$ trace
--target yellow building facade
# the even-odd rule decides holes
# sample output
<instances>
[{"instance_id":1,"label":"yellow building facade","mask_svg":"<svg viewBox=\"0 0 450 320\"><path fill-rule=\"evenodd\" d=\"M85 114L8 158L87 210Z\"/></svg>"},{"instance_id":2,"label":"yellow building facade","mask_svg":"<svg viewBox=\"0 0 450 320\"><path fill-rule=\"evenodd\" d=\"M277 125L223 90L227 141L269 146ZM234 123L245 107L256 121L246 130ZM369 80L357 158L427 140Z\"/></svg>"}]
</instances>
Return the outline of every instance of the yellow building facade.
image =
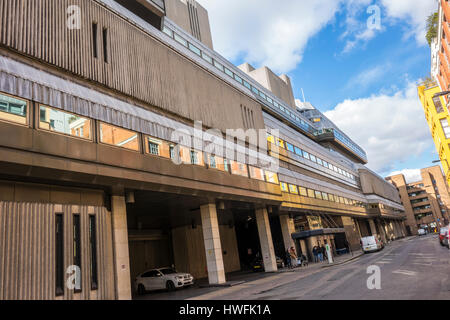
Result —
<instances>
[{"instance_id":1,"label":"yellow building facade","mask_svg":"<svg viewBox=\"0 0 450 320\"><path fill-rule=\"evenodd\" d=\"M450 139L449 112L445 103L443 97L435 97L436 94L442 92L437 84L424 84L418 87L418 94L425 112L425 116L431 132L446 178L447 182L450 183L450 168L449 164L450 156Z\"/></svg>"}]
</instances>

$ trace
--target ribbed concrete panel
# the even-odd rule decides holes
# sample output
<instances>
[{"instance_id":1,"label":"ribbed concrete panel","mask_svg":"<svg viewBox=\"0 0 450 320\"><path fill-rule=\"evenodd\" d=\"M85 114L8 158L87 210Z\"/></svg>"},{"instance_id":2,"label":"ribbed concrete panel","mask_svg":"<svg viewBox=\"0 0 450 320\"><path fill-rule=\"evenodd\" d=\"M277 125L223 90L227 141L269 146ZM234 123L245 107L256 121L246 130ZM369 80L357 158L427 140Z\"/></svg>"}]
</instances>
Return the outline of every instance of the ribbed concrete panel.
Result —
<instances>
[{"instance_id":1,"label":"ribbed concrete panel","mask_svg":"<svg viewBox=\"0 0 450 320\"><path fill-rule=\"evenodd\" d=\"M0 300L51 300L56 299L55 240L55 214L63 214L64 220L64 269L73 264L73 214L80 214L81 222L81 254L82 292L74 293L66 287L63 298L68 300L75 299L114 299L114 287L111 227L111 215L104 207L62 205L39 203L0 202ZM89 236L89 215L96 215L97 256L98 266L98 290L91 290L91 275L90 266L91 260Z\"/></svg>"}]
</instances>

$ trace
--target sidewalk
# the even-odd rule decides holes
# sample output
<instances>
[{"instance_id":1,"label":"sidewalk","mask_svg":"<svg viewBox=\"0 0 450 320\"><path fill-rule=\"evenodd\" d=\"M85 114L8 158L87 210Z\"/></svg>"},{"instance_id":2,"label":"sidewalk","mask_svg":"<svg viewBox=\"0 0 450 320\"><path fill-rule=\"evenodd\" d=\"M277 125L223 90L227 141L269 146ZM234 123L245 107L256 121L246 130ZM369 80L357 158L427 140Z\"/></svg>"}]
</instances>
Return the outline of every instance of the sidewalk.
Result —
<instances>
[{"instance_id":1,"label":"sidewalk","mask_svg":"<svg viewBox=\"0 0 450 320\"><path fill-rule=\"evenodd\" d=\"M332 264L328 263L328 260L324 260L323 262L313 263L310 262L308 266L306 267L299 267L292 269L287 269L287 268L279 270L278 273L291 272L299 272L303 271L329 267L343 264L358 258L364 254L361 250L356 252L350 253L333 257L333 261L334 260Z\"/></svg>"}]
</instances>

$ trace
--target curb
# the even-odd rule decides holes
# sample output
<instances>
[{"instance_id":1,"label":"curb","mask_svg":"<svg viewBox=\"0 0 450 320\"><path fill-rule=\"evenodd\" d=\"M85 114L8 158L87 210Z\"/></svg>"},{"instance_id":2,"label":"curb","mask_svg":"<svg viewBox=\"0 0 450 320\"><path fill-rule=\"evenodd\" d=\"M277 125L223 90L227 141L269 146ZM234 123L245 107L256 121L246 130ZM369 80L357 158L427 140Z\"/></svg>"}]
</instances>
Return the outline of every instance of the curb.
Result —
<instances>
[{"instance_id":1,"label":"curb","mask_svg":"<svg viewBox=\"0 0 450 320\"><path fill-rule=\"evenodd\" d=\"M352 261L364 255L364 253L360 253L356 255L351 258L341 262L330 264L322 266L320 267L323 268L327 268L339 265L346 263L350 261Z\"/></svg>"}]
</instances>

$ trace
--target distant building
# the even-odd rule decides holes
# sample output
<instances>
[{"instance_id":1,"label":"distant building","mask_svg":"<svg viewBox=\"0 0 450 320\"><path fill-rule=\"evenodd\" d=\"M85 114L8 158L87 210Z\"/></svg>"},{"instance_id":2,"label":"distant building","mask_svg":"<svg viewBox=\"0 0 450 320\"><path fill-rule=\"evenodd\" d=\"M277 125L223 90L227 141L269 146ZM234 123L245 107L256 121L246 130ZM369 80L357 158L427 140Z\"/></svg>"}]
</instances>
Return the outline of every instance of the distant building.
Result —
<instances>
[{"instance_id":1,"label":"distant building","mask_svg":"<svg viewBox=\"0 0 450 320\"><path fill-rule=\"evenodd\" d=\"M450 212L450 198L448 185L444 177L440 165L427 168L421 169L422 180L411 183L407 183L403 174L387 177L386 180L392 183L399 191L402 202L405 209L406 219L405 223L408 234L417 234L418 228L423 228L429 231L433 231L445 225L445 221L448 221Z\"/></svg>"}]
</instances>

